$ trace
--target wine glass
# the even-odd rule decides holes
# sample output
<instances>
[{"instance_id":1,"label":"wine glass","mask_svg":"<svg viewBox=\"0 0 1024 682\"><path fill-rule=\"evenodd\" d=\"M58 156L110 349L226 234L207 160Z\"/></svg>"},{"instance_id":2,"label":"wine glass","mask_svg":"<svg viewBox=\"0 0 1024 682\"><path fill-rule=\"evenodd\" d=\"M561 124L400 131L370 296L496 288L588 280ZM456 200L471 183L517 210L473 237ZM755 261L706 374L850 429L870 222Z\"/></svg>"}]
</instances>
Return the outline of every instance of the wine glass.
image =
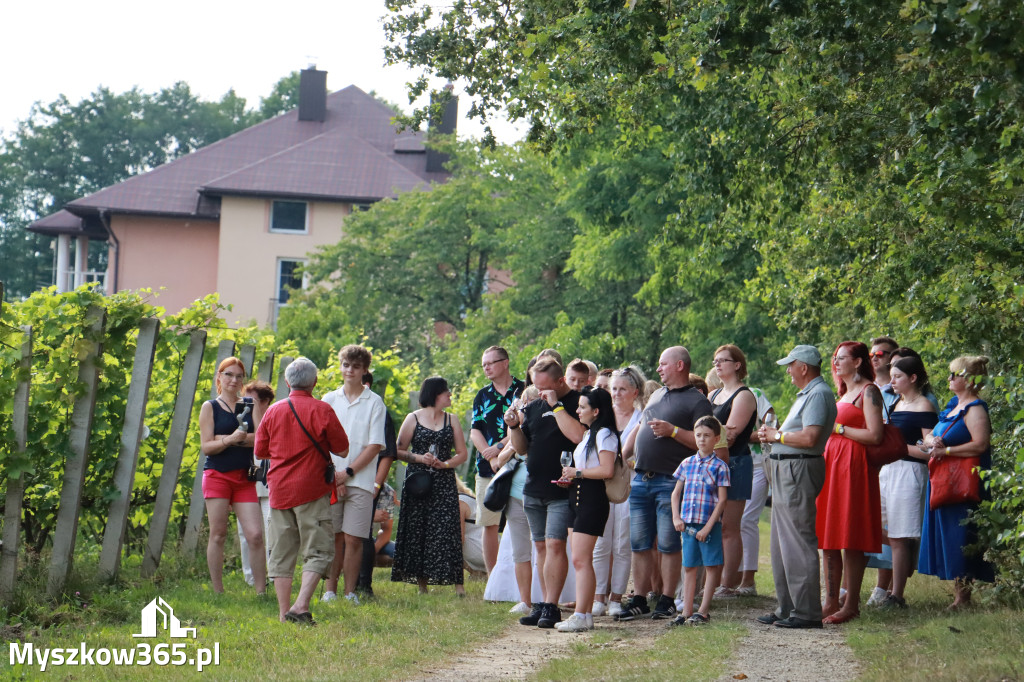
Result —
<instances>
[{"instance_id":1,"label":"wine glass","mask_svg":"<svg viewBox=\"0 0 1024 682\"><path fill-rule=\"evenodd\" d=\"M562 451L560 458L560 463L564 470L564 468L572 466L573 462L573 451ZM560 475L560 479L562 478Z\"/></svg>"},{"instance_id":2,"label":"wine glass","mask_svg":"<svg viewBox=\"0 0 1024 682\"><path fill-rule=\"evenodd\" d=\"M778 429L778 420L777 416L774 412L770 412L766 417L764 422L764 426L769 429ZM772 448L771 441L767 441L763 446L764 454L769 455Z\"/></svg>"}]
</instances>

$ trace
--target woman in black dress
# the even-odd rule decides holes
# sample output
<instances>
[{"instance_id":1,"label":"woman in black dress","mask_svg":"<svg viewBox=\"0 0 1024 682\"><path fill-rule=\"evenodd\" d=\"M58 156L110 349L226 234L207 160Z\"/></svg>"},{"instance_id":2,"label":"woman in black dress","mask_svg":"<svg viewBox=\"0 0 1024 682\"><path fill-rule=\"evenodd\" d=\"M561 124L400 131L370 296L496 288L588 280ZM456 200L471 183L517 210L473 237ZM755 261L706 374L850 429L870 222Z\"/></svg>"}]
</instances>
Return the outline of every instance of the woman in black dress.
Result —
<instances>
[{"instance_id":1,"label":"woman in black dress","mask_svg":"<svg viewBox=\"0 0 1024 682\"><path fill-rule=\"evenodd\" d=\"M467 459L468 455L461 425L445 408L451 406L451 393L445 380L439 376L424 380L419 397L420 409L408 415L402 426L398 437L397 452L399 459L409 462L406 478L418 471L428 471L432 479L429 491L420 498L411 494L408 486L403 486L392 571L392 581L418 583L421 593L427 593L427 585L455 585L456 594L464 597L463 576L463 557L460 527L459 502L454 469Z\"/></svg>"}]
</instances>

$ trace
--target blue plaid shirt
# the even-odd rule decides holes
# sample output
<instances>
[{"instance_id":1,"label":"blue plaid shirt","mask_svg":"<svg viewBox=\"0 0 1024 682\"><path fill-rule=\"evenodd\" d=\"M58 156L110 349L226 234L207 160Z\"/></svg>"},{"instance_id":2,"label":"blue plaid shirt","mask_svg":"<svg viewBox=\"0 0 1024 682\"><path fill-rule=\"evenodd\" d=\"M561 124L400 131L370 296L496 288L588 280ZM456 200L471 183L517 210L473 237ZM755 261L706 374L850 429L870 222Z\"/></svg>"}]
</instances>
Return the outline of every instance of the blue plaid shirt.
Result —
<instances>
[{"instance_id":1,"label":"blue plaid shirt","mask_svg":"<svg viewBox=\"0 0 1024 682\"><path fill-rule=\"evenodd\" d=\"M713 454L705 459L698 454L685 458L673 474L674 478L685 482L681 503L680 515L684 523L706 524L711 516L718 501L718 486L730 487L730 472L727 464Z\"/></svg>"}]
</instances>

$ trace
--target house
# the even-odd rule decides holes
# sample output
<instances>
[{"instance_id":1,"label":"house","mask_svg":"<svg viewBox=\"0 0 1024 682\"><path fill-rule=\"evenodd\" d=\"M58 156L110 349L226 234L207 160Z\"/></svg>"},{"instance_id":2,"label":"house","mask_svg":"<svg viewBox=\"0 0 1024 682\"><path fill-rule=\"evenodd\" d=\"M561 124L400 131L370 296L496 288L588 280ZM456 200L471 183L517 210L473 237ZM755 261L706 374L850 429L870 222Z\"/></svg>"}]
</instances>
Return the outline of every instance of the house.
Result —
<instances>
[{"instance_id":1,"label":"house","mask_svg":"<svg viewBox=\"0 0 1024 682\"><path fill-rule=\"evenodd\" d=\"M445 155L425 147L423 133L399 130L392 122L393 110L353 85L328 95L325 72L312 68L302 71L298 109L265 121L152 170L66 204L61 211L33 223L28 229L56 237L56 286L62 291L99 278L108 293L141 288L165 289L157 302L172 313L213 292L220 292L222 302L233 306L232 321L275 324L280 307L288 302L288 289L303 286L298 270L313 249L341 240L346 216L384 198L446 179ZM109 254L107 273L88 273L86 262L90 241L104 242ZM457 101L452 98L436 131L449 134L455 132ZM74 240L74 264L70 252Z\"/></svg>"}]
</instances>

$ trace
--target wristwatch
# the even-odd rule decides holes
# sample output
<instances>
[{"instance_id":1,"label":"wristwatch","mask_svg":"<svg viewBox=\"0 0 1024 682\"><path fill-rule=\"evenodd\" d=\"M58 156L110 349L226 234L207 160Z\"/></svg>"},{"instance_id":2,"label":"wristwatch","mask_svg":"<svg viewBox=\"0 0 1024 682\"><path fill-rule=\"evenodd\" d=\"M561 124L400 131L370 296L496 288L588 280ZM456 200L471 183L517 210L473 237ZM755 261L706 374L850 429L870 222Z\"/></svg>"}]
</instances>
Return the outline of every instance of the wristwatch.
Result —
<instances>
[{"instance_id":1,"label":"wristwatch","mask_svg":"<svg viewBox=\"0 0 1024 682\"><path fill-rule=\"evenodd\" d=\"M578 480L579 480L583 478L582 470L577 469L574 478Z\"/></svg>"},{"instance_id":2,"label":"wristwatch","mask_svg":"<svg viewBox=\"0 0 1024 682\"><path fill-rule=\"evenodd\" d=\"M346 467L345 471L348 477L350 477L350 478L355 476L355 471L350 467Z\"/></svg>"},{"instance_id":3,"label":"wristwatch","mask_svg":"<svg viewBox=\"0 0 1024 682\"><path fill-rule=\"evenodd\" d=\"M840 435L844 435L845 431L845 426L841 424L837 424L836 427L836 433Z\"/></svg>"},{"instance_id":4,"label":"wristwatch","mask_svg":"<svg viewBox=\"0 0 1024 682\"><path fill-rule=\"evenodd\" d=\"M778 430L774 436L774 440L778 442L779 441L781 441L782 435L781 431L780 433Z\"/></svg>"}]
</instances>

